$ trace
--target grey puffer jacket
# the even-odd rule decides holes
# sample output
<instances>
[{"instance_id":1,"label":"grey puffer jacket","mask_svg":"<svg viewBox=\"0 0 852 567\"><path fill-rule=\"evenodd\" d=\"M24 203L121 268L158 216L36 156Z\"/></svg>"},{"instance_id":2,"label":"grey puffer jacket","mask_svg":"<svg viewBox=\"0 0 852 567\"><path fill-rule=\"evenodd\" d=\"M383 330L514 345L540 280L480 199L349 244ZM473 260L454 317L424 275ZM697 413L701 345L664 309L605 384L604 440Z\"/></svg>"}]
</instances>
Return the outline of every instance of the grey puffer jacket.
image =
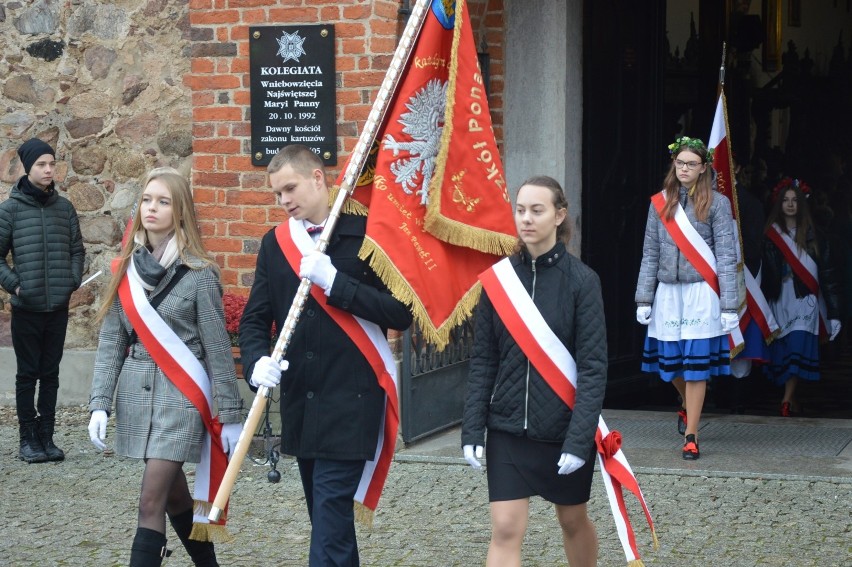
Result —
<instances>
[{"instance_id":1,"label":"grey puffer jacket","mask_svg":"<svg viewBox=\"0 0 852 567\"><path fill-rule=\"evenodd\" d=\"M567 348L577 363L577 385L573 412L557 395L527 358L497 314L487 294L483 292L475 317L474 341L462 425L462 445L484 445L486 429L527 436L535 440L562 443L562 451L586 459L592 449L606 387L608 361L605 318L599 278L596 273L576 258L567 253L561 242L533 262L525 251L511 258L512 266L548 325Z\"/></svg>"},{"instance_id":2,"label":"grey puffer jacket","mask_svg":"<svg viewBox=\"0 0 852 567\"><path fill-rule=\"evenodd\" d=\"M643 254L635 296L637 305L649 305L653 303L658 282L672 284L702 282L703 278L680 251L660 219L652 203L649 208L643 247ZM716 269L719 282L721 311L736 312L738 308L736 273L736 252L730 201L723 194L714 191L705 222L697 221L693 201L687 198L687 188L680 187L680 202L690 222L710 248L716 259Z\"/></svg>"},{"instance_id":3,"label":"grey puffer jacket","mask_svg":"<svg viewBox=\"0 0 852 567\"><path fill-rule=\"evenodd\" d=\"M70 201L54 192L44 204L22 191L20 179L12 189L9 198L0 204L0 285L11 294L11 302L14 307L36 312L47 312L60 310L68 306L71 294L80 286L84 265L85 252L77 214ZM13 266L8 265L7 256L11 249ZM20 285L20 293L16 296L15 291Z\"/></svg>"}]
</instances>

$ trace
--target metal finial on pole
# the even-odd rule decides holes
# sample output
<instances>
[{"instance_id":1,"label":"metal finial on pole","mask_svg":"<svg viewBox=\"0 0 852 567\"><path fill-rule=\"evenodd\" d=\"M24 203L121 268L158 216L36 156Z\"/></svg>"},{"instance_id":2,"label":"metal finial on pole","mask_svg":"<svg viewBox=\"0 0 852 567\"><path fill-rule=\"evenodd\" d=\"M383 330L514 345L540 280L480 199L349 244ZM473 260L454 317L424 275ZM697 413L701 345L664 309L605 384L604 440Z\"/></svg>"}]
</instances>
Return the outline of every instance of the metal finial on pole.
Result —
<instances>
[{"instance_id":1,"label":"metal finial on pole","mask_svg":"<svg viewBox=\"0 0 852 567\"><path fill-rule=\"evenodd\" d=\"M725 74L726 52L726 42L723 42L722 59L719 74L719 79L720 89L724 87L725 79Z\"/></svg>"}]
</instances>

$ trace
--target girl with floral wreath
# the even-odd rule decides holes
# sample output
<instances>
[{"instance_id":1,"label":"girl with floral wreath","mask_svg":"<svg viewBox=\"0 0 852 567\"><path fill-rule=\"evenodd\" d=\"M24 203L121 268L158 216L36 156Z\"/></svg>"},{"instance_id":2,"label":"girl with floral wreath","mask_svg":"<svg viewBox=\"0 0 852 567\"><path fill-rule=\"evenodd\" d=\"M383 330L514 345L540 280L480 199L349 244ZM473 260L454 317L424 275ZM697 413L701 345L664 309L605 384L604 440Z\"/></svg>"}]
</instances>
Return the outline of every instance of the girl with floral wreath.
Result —
<instances>
[{"instance_id":1,"label":"girl with floral wreath","mask_svg":"<svg viewBox=\"0 0 852 567\"><path fill-rule=\"evenodd\" d=\"M807 197L810 193L809 185L799 180L785 177L772 189L773 203L767 222L764 241L761 287L780 328L778 337L769 345L770 361L765 370L771 382L785 388L779 413L786 418L802 410L794 397L798 380L819 381L819 335L823 334L834 340L841 329L838 293L827 240L817 233L810 214Z\"/></svg>"},{"instance_id":2,"label":"girl with floral wreath","mask_svg":"<svg viewBox=\"0 0 852 567\"><path fill-rule=\"evenodd\" d=\"M647 220L640 271L635 295L638 323L649 326L643 352L642 371L657 373L663 381L672 383L680 395L683 405L678 413L678 433L685 435L682 453L683 459L694 460L700 457L697 435L708 380L715 376L731 374L728 335L737 325L736 252L730 201L723 195L713 190L712 179L712 155L701 140L683 136L669 146L672 162L661 191L652 197Z\"/></svg>"}]
</instances>

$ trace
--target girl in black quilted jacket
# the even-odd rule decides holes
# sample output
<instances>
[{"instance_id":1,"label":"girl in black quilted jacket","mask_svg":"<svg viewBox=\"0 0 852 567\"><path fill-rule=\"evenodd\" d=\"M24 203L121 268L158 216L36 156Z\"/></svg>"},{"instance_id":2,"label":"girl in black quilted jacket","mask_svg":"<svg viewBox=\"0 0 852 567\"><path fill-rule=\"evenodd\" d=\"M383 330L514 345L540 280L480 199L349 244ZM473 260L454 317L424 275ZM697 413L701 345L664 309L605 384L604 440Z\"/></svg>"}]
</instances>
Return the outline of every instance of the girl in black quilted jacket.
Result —
<instances>
[{"instance_id":1,"label":"girl in black quilted jacket","mask_svg":"<svg viewBox=\"0 0 852 567\"><path fill-rule=\"evenodd\" d=\"M569 235L566 196L557 181L543 176L528 179L518 191L515 214L521 250L482 274L483 292L476 312L474 342L463 418L462 441L465 458L475 468L481 468L482 446L486 446L488 487L493 531L487 557L488 566L519 565L531 496L539 495L555 505L567 559L571 567L596 566L598 545L596 530L587 513L595 456L595 434L605 391L607 362L606 333L600 283L597 274L565 250Z\"/></svg>"}]
</instances>

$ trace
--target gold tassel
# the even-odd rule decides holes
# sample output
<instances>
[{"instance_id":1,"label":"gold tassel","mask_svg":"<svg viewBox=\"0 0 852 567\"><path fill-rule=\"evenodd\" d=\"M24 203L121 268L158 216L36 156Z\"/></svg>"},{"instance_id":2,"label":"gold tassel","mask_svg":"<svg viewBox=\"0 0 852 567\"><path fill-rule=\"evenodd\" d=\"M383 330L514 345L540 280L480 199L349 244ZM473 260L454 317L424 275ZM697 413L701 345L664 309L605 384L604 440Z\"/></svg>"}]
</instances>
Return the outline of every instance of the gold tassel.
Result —
<instances>
[{"instance_id":1,"label":"gold tassel","mask_svg":"<svg viewBox=\"0 0 852 567\"><path fill-rule=\"evenodd\" d=\"M637 559L628 562L628 567L645 567L644 563L641 559Z\"/></svg>"},{"instance_id":2,"label":"gold tassel","mask_svg":"<svg viewBox=\"0 0 852 567\"><path fill-rule=\"evenodd\" d=\"M190 534L189 538L197 541L219 543L227 543L234 540L233 536L230 534L224 525L198 522L193 522L192 530ZM201 516L208 517L213 505L213 503L196 499L194 502L193 514L197 516ZM226 516L222 515L222 521L226 520Z\"/></svg>"},{"instance_id":3,"label":"gold tassel","mask_svg":"<svg viewBox=\"0 0 852 567\"><path fill-rule=\"evenodd\" d=\"M354 508L355 520L360 524L367 527L372 527L374 518L375 512L359 502L355 501L353 503Z\"/></svg>"},{"instance_id":4,"label":"gold tassel","mask_svg":"<svg viewBox=\"0 0 852 567\"><path fill-rule=\"evenodd\" d=\"M189 538L196 541L219 543L227 543L232 542L234 538L224 525L217 524L201 523L195 522L193 525Z\"/></svg>"},{"instance_id":5,"label":"gold tassel","mask_svg":"<svg viewBox=\"0 0 852 567\"><path fill-rule=\"evenodd\" d=\"M654 551L658 551L660 546L658 537L655 530L652 530L651 534L652 534L653 543L653 547Z\"/></svg>"}]
</instances>

